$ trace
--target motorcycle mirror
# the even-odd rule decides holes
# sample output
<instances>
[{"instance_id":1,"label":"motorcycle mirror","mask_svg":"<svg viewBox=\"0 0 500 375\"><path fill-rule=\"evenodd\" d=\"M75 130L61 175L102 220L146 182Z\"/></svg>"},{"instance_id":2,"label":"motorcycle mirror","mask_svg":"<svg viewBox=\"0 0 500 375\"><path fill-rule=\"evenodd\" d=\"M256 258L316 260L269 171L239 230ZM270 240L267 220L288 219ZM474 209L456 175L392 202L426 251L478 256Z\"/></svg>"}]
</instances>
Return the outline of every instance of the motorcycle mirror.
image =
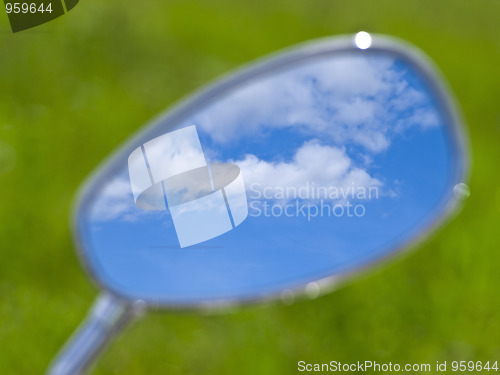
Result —
<instances>
[{"instance_id":1,"label":"motorcycle mirror","mask_svg":"<svg viewBox=\"0 0 500 375\"><path fill-rule=\"evenodd\" d=\"M337 285L341 281L407 249L442 223L468 194L467 181L468 152L462 122L446 84L428 58L416 48L395 39L361 32L353 36L328 38L285 50L251 65L210 85L159 117L111 155L84 184L76 205L74 225L77 248L83 263L103 293L89 317L54 362L49 374L81 374L113 335L139 311L149 308L207 309L253 301L277 298L288 304L301 295L315 297Z\"/></svg>"}]
</instances>

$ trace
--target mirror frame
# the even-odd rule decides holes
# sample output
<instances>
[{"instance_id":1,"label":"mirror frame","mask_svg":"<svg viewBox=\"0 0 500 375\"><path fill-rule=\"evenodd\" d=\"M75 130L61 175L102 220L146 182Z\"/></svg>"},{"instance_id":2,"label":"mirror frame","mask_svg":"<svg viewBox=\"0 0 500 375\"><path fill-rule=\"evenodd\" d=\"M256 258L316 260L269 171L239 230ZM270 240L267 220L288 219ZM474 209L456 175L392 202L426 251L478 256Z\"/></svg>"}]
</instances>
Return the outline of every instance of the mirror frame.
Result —
<instances>
[{"instance_id":1,"label":"mirror frame","mask_svg":"<svg viewBox=\"0 0 500 375\"><path fill-rule=\"evenodd\" d=\"M355 270L319 279L315 282L293 286L278 293L273 292L248 298L234 299L207 300L194 303L174 303L156 299L152 300L136 296L124 295L112 289L101 280L86 258L87 241L83 234L84 226L83 222L85 209L99 190L108 180L108 176L118 172L123 166L123 162L136 147L160 135L180 122L196 110L217 100L219 96L247 82L270 74L288 66L312 59L346 52L359 53L381 52L394 56L409 64L422 78L437 99L437 107L444 112L444 116L454 152L457 156L456 167L452 174L452 186L468 182L470 165L468 135L455 100L445 80L435 65L422 51L411 45L398 39L382 35L371 34L371 45L365 49L358 47L355 40L355 35L346 35L315 40L284 49L247 65L203 88L161 114L154 120L134 135L100 164L81 186L74 205L72 226L77 252L84 267L99 288L107 291L119 299L130 302L139 301L152 308L187 309L211 310L242 304L282 298L286 302L284 297L288 296L294 299L305 295L313 298L337 288L341 283L362 272L388 260L415 246L426 238L445 222L456 211L463 199L451 191L444 201L443 207L419 234L408 239L403 245L392 248L382 257Z\"/></svg>"}]
</instances>

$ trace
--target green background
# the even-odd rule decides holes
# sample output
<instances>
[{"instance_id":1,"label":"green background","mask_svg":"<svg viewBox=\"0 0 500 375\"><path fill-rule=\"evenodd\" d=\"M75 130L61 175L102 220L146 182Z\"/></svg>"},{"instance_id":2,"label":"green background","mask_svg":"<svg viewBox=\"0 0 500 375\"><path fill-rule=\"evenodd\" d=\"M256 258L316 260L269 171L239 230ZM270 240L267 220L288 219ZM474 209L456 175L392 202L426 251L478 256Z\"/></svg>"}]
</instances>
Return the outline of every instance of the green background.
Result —
<instances>
[{"instance_id":1,"label":"green background","mask_svg":"<svg viewBox=\"0 0 500 375\"><path fill-rule=\"evenodd\" d=\"M29 30L12 35L5 11L0 21L0 375L41 374L57 351L82 320L98 292L83 271L75 255L69 229L69 210L75 190L87 174L111 151L154 115L210 80L264 54L313 38L363 30L394 35L412 42L428 53L442 69L462 106L471 134L474 163L470 196L461 214L415 252L392 262L357 279L330 295L284 307L276 302L246 307L229 314L205 315L153 312L125 332L108 350L95 369L94 374L297 374L297 361L315 362L371 360L381 362L435 364L435 360L500 360L500 257L499 234L500 212L499 166L500 156L500 4L499 0L365 1L272 0L150 1L86 0L66 16Z\"/></svg>"}]
</instances>

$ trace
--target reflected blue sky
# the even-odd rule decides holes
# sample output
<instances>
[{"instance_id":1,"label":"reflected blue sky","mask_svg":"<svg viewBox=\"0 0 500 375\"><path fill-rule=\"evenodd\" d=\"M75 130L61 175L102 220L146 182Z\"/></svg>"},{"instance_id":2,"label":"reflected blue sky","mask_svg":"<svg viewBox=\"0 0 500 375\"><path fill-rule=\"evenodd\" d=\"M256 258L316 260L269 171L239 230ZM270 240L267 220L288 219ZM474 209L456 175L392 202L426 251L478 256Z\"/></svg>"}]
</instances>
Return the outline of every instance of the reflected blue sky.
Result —
<instances>
[{"instance_id":1,"label":"reflected blue sky","mask_svg":"<svg viewBox=\"0 0 500 375\"><path fill-rule=\"evenodd\" d=\"M86 255L102 281L123 294L172 302L189 302L222 298L253 297L331 275L355 269L381 257L419 232L428 225L449 189L453 158L450 135L433 97L420 77L405 63L388 56L373 54L337 55L333 58L316 59L252 82L225 95L179 124L177 129L195 124L207 163L233 163L239 166L247 191L249 215L239 226L216 238L181 249L169 211L146 211L136 207L131 189L126 157L121 174L112 177L85 213L85 236L90 240ZM378 195L364 198L339 197L323 199L310 195L297 197L294 193L305 186L331 191L375 189ZM306 212L322 205L336 208L335 214L306 217L292 207L305 207ZM274 208L274 214L288 207L295 215L265 215L257 211L265 205ZM348 206L358 207L358 215L347 215ZM261 196L267 187L269 199Z\"/></svg>"}]
</instances>

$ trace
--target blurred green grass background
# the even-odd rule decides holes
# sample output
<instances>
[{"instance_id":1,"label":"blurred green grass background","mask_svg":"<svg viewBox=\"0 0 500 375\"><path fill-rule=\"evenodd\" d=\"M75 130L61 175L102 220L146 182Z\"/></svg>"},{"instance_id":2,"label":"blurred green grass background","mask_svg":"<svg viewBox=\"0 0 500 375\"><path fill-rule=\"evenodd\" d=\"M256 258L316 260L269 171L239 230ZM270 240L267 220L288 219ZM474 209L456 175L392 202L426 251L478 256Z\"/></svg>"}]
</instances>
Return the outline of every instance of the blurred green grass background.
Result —
<instances>
[{"instance_id":1,"label":"blurred green grass background","mask_svg":"<svg viewBox=\"0 0 500 375\"><path fill-rule=\"evenodd\" d=\"M368 360L397 363L433 363L437 360L500 361L500 247L499 243L500 197L498 166L500 159L500 4L497 0L387 1L239 1L217 0L208 1L154 0L148 1L84 0L73 10L61 18L31 30L12 35L5 12L0 18L0 341L0 375L40 374L83 318L98 292L84 273L75 255L68 225L70 205L79 183L108 153L160 111L202 85L252 59L308 39L363 30L402 37L426 51L442 69L461 104L470 129L474 163L470 196L461 214L416 252L374 271L327 296L286 307L276 303L245 307L231 314L211 315L152 313L121 335L95 367L94 374L297 374L297 361L316 362Z\"/></svg>"}]
</instances>

